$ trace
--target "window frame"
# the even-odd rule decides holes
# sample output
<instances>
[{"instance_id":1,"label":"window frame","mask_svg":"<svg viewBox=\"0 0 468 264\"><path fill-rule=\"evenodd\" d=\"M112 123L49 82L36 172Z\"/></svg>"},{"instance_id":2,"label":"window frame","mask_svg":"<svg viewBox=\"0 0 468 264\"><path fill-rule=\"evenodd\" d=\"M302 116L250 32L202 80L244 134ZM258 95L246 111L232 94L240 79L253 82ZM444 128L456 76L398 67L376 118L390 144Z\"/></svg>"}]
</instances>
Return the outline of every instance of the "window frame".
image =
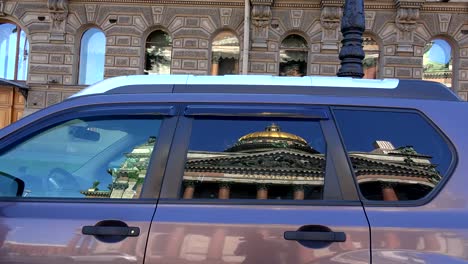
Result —
<instances>
[{"instance_id":1,"label":"window frame","mask_svg":"<svg viewBox=\"0 0 468 264\"><path fill-rule=\"evenodd\" d=\"M97 82L104 80L105 72L105 67L106 63L105 60L107 47L106 42L106 35L104 31L100 28L95 26L94 27L90 27L85 30L82 32L79 44L78 53L79 53L77 67L78 68L77 81L76 81L78 85L87 86L91 85L94 83L88 84L85 83L87 82L81 82L81 80L82 76L86 77L86 71L81 67L82 65L83 59L85 54L88 55L89 51L89 49L84 50L87 52L83 52L83 40L86 34L90 32L90 30L94 29L100 31L104 36L104 60L102 65L103 74L102 79L98 80ZM86 58L86 63L88 63L88 61Z\"/></svg>"},{"instance_id":2,"label":"window frame","mask_svg":"<svg viewBox=\"0 0 468 264\"><path fill-rule=\"evenodd\" d=\"M270 105L248 104L230 104L226 105L189 103L183 105L184 113L182 113L175 134L174 141L178 144L173 146L167 165L166 174L164 178L160 198L160 203L173 204L203 204L224 205L228 204L237 205L328 205L335 206L352 205L361 206L357 189L347 162L344 151L339 140L339 136L333 121L329 116L329 110L327 106L311 105ZM221 119L231 117L254 120L268 118L278 118L288 120L296 120L300 121L309 120L320 123L327 148L325 182L321 200L278 200L268 199L264 200L250 199L185 199L181 198L183 177L192 131L192 122L197 119ZM306 108L313 110L308 118L304 116L308 113L298 117L297 113ZM261 108L271 110L267 115L258 113ZM289 112L291 116L284 116ZM336 168L332 172L330 168ZM317 115L322 112L323 116Z\"/></svg>"},{"instance_id":3,"label":"window frame","mask_svg":"<svg viewBox=\"0 0 468 264\"><path fill-rule=\"evenodd\" d=\"M357 189L360 199L365 206L386 207L416 207L426 205L436 198L437 196L451 177L458 163L458 155L455 146L448 136L444 133L442 129L425 114L421 111L417 109L409 108L376 107L376 106L330 106L330 113L339 134L339 139L344 150L349 168L353 176L352 177ZM375 112L386 112L411 114L415 114L422 118L429 126L433 128L436 133L440 136L447 146L452 156L451 161L447 170L446 175L443 175L442 179L430 193L421 199L408 201L383 201L369 200L364 197L358 185L352 163L349 157L345 142L335 115L335 110L349 110Z\"/></svg>"},{"instance_id":4,"label":"window frame","mask_svg":"<svg viewBox=\"0 0 468 264\"><path fill-rule=\"evenodd\" d=\"M122 118L135 116L153 118L157 117L161 119L161 125L159 129L158 139L151 155L144 182L141 197L134 199L123 199L101 198L95 199L89 198L33 197L0 197L1 202L42 202L83 203L154 203L158 199L165 170L169 151L178 119L174 105L154 104L124 104L126 105L104 104L106 105L85 106L70 108L59 112L53 113L30 123L0 140L0 154L48 129L73 119L94 117L103 118Z\"/></svg>"},{"instance_id":5,"label":"window frame","mask_svg":"<svg viewBox=\"0 0 468 264\"><path fill-rule=\"evenodd\" d=\"M143 50L144 58L142 66L142 74L147 75L153 75L151 74L161 75L161 73L151 73L145 71L147 71L146 67L147 63L147 55L146 55L148 43L155 43L147 40L152 36L152 35L159 31L163 34L167 35L170 39L170 46L171 52L169 64L169 74L173 73L172 72L172 65L174 49L174 44L173 46L174 39L172 35L170 34L168 30L160 28L156 28L156 29L150 31L146 36L145 41L143 46Z\"/></svg>"},{"instance_id":6,"label":"window frame","mask_svg":"<svg viewBox=\"0 0 468 264\"><path fill-rule=\"evenodd\" d=\"M20 81L25 82L28 80L29 66L29 56L31 52L30 49L30 43L27 32L19 25L16 23L12 21L0 19L0 25L3 24L10 24L16 26L16 31L17 29L16 36L17 38L15 46L15 57L14 72L12 81ZM26 42L28 47L27 52L28 59L28 63L26 66L26 79L24 80L19 80L18 77L18 69L19 65L18 65L20 57L20 50L21 36L21 32L25 33Z\"/></svg>"}]
</instances>

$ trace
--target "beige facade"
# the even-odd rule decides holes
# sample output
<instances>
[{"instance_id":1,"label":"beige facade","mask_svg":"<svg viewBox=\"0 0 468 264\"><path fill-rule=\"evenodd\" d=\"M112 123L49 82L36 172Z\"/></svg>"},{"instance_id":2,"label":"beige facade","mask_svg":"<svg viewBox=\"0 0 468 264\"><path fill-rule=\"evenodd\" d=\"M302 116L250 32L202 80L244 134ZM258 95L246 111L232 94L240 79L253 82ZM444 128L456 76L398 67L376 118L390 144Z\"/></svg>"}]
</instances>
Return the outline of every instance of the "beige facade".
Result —
<instances>
[{"instance_id":1,"label":"beige facade","mask_svg":"<svg viewBox=\"0 0 468 264\"><path fill-rule=\"evenodd\" d=\"M104 74L105 78L122 75L144 74L145 46L149 35L156 30L162 30L172 38L172 48L170 72L174 74L209 74L213 73L212 44L219 32L228 31L238 36L241 56L244 50L244 0L215 1L201 0L28 0L0 0L0 21L19 25L27 35L29 42L29 65L26 83L30 88L25 111L29 113L61 101L84 87L78 83L81 38L86 30L94 27L103 31L106 38L106 49ZM468 0L458 0L445 2L424 0L365 0L366 34L378 44L377 78L396 78L423 79L423 55L425 45L435 38L442 38L452 46L452 88L464 99L468 99ZM343 0L250 0L251 8L248 74L280 75L280 50L282 41L292 34L300 35L307 42L306 74L335 76L340 66L338 56L341 38L340 25ZM241 71L243 56L239 57L238 65L235 69Z\"/></svg>"}]
</instances>

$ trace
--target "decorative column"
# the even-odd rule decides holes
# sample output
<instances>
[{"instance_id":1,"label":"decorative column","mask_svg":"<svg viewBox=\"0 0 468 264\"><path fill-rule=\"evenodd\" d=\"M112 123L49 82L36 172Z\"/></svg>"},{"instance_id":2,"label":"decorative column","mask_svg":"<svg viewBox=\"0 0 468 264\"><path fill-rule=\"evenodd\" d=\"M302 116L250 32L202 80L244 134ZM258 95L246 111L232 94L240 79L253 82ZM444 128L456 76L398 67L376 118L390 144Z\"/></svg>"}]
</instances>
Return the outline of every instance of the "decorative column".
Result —
<instances>
[{"instance_id":1,"label":"decorative column","mask_svg":"<svg viewBox=\"0 0 468 264\"><path fill-rule=\"evenodd\" d=\"M65 40L65 27L66 27L69 10L69 5L68 0L48 0L48 6L50 15L52 20L50 29L51 33L50 40L54 40L63 41Z\"/></svg>"},{"instance_id":2,"label":"decorative column","mask_svg":"<svg viewBox=\"0 0 468 264\"><path fill-rule=\"evenodd\" d=\"M362 45L362 35L365 29L364 3L363 0L346 0L343 13L343 17L341 25L341 31L343 35L342 48L338 58L341 60L341 67L336 76L343 77L347 77L362 78L364 74L363 72L362 61L365 57Z\"/></svg>"},{"instance_id":3,"label":"decorative column","mask_svg":"<svg viewBox=\"0 0 468 264\"><path fill-rule=\"evenodd\" d=\"M423 76L423 65L424 46L418 46L414 42L414 35L418 26L418 21L420 17L420 9L426 0L395 0L397 11L395 21L395 25L397 29L397 34L395 56L386 56L384 61L385 63L385 67L394 67L394 77L408 79L421 79Z\"/></svg>"},{"instance_id":4,"label":"decorative column","mask_svg":"<svg viewBox=\"0 0 468 264\"><path fill-rule=\"evenodd\" d=\"M340 21L342 16L342 12L343 0L321 0L321 14L320 21L322 28L322 43L321 47L322 51L327 50L333 51L335 54L338 50L339 46L339 31Z\"/></svg>"},{"instance_id":5,"label":"decorative column","mask_svg":"<svg viewBox=\"0 0 468 264\"><path fill-rule=\"evenodd\" d=\"M260 200L267 199L268 199L268 186L265 184L258 184L257 187L257 196L256 198Z\"/></svg>"},{"instance_id":6,"label":"decorative column","mask_svg":"<svg viewBox=\"0 0 468 264\"><path fill-rule=\"evenodd\" d=\"M397 41L398 45L397 48L397 52L413 52L413 45L414 31L417 26L417 21L419 18L419 11L423 4L424 4L425 0L395 0L397 8L397 12L395 21L396 25L399 30L397 33Z\"/></svg>"},{"instance_id":7,"label":"decorative column","mask_svg":"<svg viewBox=\"0 0 468 264\"><path fill-rule=\"evenodd\" d=\"M267 48L268 31L272 15L271 11L271 7L273 3L273 0L251 0L252 6L251 16L252 30L252 47L261 48Z\"/></svg>"},{"instance_id":8,"label":"decorative column","mask_svg":"<svg viewBox=\"0 0 468 264\"><path fill-rule=\"evenodd\" d=\"M183 195L183 199L192 199L194 194L195 188L195 182L193 181L185 181L184 183L184 187L185 187Z\"/></svg>"},{"instance_id":9,"label":"decorative column","mask_svg":"<svg viewBox=\"0 0 468 264\"><path fill-rule=\"evenodd\" d=\"M394 189L394 183L382 182L384 183L381 183L382 192L383 200L386 201L397 201L399 200L397 195Z\"/></svg>"},{"instance_id":10,"label":"decorative column","mask_svg":"<svg viewBox=\"0 0 468 264\"><path fill-rule=\"evenodd\" d=\"M219 190L218 199L229 199L230 197L230 183L224 182L223 182L219 184Z\"/></svg>"},{"instance_id":11,"label":"decorative column","mask_svg":"<svg viewBox=\"0 0 468 264\"><path fill-rule=\"evenodd\" d=\"M294 186L294 200L304 200L304 189L303 185L298 185Z\"/></svg>"}]
</instances>

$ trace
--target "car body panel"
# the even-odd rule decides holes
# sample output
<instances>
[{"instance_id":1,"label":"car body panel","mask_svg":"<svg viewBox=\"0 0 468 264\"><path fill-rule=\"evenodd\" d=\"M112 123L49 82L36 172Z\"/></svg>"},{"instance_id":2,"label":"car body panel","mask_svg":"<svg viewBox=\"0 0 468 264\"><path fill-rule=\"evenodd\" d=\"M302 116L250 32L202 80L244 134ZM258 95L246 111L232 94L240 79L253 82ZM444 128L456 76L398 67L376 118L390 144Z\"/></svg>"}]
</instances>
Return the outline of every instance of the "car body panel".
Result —
<instances>
[{"instance_id":1,"label":"car body panel","mask_svg":"<svg viewBox=\"0 0 468 264\"><path fill-rule=\"evenodd\" d=\"M21 263L26 264L45 263L52 264L75 263L119 263L124 264L143 263L145 247L150 224L156 204L116 203L86 203L64 202L13 202L1 201L0 206L0 263ZM128 237L116 243L108 243L100 241L96 237L82 234L82 226L92 226L101 221L110 219L123 221L129 226L140 228L140 235L136 237Z\"/></svg>"},{"instance_id":2,"label":"car body panel","mask_svg":"<svg viewBox=\"0 0 468 264\"><path fill-rule=\"evenodd\" d=\"M441 104L437 107L421 107L422 111L440 128L455 146L458 159L455 168L440 191L429 203L419 206L379 206L365 205L366 211L372 230L373 259L374 263L468 263L468 214L467 192L468 180L467 176L468 166L464 160L468 160L468 143L466 135L468 128L465 117L468 116L468 110L465 103L457 104Z\"/></svg>"},{"instance_id":3,"label":"car body panel","mask_svg":"<svg viewBox=\"0 0 468 264\"><path fill-rule=\"evenodd\" d=\"M239 263L247 264L264 263L295 263L299 264L312 263L370 263L369 248L369 233L368 224L360 205L346 206L251 205L195 204L173 204L170 201L159 203L153 222L149 239L145 263L149 264L166 263L178 263L182 264L197 263ZM284 240L284 231L295 231L306 225L318 225L325 226L336 232L345 232L347 237L346 242L338 242L322 245L312 243L316 248L305 247L296 241Z\"/></svg>"}]
</instances>

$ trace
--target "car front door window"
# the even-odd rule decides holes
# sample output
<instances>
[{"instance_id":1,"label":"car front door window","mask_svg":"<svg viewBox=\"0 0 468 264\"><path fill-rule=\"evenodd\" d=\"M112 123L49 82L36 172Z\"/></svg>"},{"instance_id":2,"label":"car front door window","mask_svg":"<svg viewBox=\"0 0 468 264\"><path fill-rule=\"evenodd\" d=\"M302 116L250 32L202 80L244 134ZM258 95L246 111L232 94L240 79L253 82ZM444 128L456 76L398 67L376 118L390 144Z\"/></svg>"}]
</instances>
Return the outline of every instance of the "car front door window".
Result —
<instances>
[{"instance_id":1,"label":"car front door window","mask_svg":"<svg viewBox=\"0 0 468 264\"><path fill-rule=\"evenodd\" d=\"M49 128L6 150L0 156L0 165L1 171L20 179L26 184L22 197L61 198L139 198L146 171L161 125L161 119L143 118L124 118L94 118L74 119Z\"/></svg>"}]
</instances>

